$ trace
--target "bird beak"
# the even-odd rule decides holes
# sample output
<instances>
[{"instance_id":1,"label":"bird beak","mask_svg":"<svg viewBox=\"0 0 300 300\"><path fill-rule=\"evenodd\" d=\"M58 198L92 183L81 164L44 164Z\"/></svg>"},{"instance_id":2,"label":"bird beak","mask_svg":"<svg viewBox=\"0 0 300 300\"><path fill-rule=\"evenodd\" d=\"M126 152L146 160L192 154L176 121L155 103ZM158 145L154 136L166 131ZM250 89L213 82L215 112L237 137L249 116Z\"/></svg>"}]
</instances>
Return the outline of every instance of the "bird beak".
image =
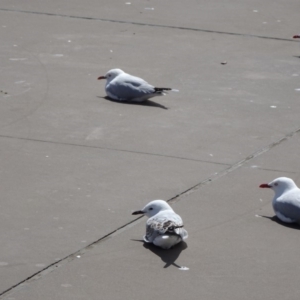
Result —
<instances>
[{"instance_id":1,"label":"bird beak","mask_svg":"<svg viewBox=\"0 0 300 300\"><path fill-rule=\"evenodd\" d=\"M262 184L258 187L263 188L270 188L272 187L268 184L264 183L265 184Z\"/></svg>"},{"instance_id":2,"label":"bird beak","mask_svg":"<svg viewBox=\"0 0 300 300\"><path fill-rule=\"evenodd\" d=\"M294 35L293 37L294 39L299 38L300 38L300 35Z\"/></svg>"},{"instance_id":3,"label":"bird beak","mask_svg":"<svg viewBox=\"0 0 300 300\"><path fill-rule=\"evenodd\" d=\"M132 215L143 214L144 214L144 212L140 210L138 211L136 211L132 213Z\"/></svg>"},{"instance_id":4,"label":"bird beak","mask_svg":"<svg viewBox=\"0 0 300 300\"><path fill-rule=\"evenodd\" d=\"M98 80L105 79L107 78L104 76L100 76L99 78L98 76Z\"/></svg>"}]
</instances>

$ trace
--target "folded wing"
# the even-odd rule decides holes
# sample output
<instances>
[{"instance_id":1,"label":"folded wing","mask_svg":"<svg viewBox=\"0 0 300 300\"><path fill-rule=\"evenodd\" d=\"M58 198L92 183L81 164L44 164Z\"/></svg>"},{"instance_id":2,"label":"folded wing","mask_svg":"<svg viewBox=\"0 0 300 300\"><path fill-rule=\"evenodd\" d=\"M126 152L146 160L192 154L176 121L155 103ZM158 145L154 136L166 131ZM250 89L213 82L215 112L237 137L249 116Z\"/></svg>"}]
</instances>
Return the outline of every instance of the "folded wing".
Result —
<instances>
[{"instance_id":1,"label":"folded wing","mask_svg":"<svg viewBox=\"0 0 300 300\"><path fill-rule=\"evenodd\" d=\"M151 218L149 218L146 224L146 234L144 237L145 242L152 243L157 236L166 234L171 235L179 235L182 239L186 239L188 236L187 232L183 227L183 223L181 217L173 212L166 214L166 212L163 212L158 214Z\"/></svg>"},{"instance_id":2,"label":"folded wing","mask_svg":"<svg viewBox=\"0 0 300 300\"><path fill-rule=\"evenodd\" d=\"M150 95L156 92L153 86L149 84L145 81L137 77L131 76L127 74L125 75L128 75L124 78L123 79L123 75L118 76L115 80L111 81L106 87L109 92L117 97L121 100L127 100L139 98L148 95Z\"/></svg>"}]
</instances>

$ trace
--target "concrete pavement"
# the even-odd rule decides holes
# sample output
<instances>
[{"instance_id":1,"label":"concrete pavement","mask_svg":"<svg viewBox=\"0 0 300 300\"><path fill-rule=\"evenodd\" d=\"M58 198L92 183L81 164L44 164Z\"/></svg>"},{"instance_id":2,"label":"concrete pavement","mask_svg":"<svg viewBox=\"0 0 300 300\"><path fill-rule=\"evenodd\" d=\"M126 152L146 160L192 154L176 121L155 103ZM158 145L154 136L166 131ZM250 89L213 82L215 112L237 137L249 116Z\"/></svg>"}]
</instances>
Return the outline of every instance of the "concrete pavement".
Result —
<instances>
[{"instance_id":1,"label":"concrete pavement","mask_svg":"<svg viewBox=\"0 0 300 300\"><path fill-rule=\"evenodd\" d=\"M299 64L300 46L289 37L298 32L298 1L254 3L248 0L241 3L216 1L209 3L202 1L127 1L29 1L25 3L2 0L0 7L1 64L0 75L0 171L1 184L0 219L0 299L152 299L159 296L168 299L298 299L298 227L277 223L271 207L272 192L260 190L258 186L279 176L291 176L300 185L299 162ZM168 199L184 220L190 238L185 243L167 252L148 246L139 241L143 235L145 218L135 220L131 213L153 199ZM115 66L157 85L168 86L181 90L139 105L112 102L105 98L104 84L96 78ZM187 271L179 270L180 265L188 267Z\"/></svg>"}]
</instances>

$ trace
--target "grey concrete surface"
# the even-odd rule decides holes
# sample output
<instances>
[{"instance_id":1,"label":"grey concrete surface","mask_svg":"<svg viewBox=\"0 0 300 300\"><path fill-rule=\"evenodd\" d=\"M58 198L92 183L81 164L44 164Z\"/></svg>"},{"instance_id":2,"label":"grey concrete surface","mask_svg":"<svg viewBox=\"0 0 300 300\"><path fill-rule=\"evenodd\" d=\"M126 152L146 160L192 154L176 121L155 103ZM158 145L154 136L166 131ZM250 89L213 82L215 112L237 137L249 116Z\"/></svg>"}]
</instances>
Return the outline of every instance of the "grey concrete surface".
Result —
<instances>
[{"instance_id":1,"label":"grey concrete surface","mask_svg":"<svg viewBox=\"0 0 300 300\"><path fill-rule=\"evenodd\" d=\"M0 5L0 145L1 149L0 164L1 193L0 210L0 299L152 299L156 297L171 299L299 299L298 284L298 227L277 223L271 206L272 192L258 189L259 184L281 176L292 177L300 186L299 165L299 66L300 46L289 37L298 33L299 1L210 1L73 1L2 1ZM190 236L186 243L167 251L145 246L140 240L143 234L145 218L135 221L131 213L153 199L168 199L183 219ZM104 83L95 79L115 66L157 85L168 86L181 90L139 105L113 102L105 98ZM187 271L179 270L180 265L188 267Z\"/></svg>"},{"instance_id":2,"label":"grey concrete surface","mask_svg":"<svg viewBox=\"0 0 300 300\"><path fill-rule=\"evenodd\" d=\"M155 25L175 27L182 27L201 30L224 32L236 34L251 34L269 37L286 38L291 37L290 29L298 30L298 15L299 3L297 0L281 1L276 0L271 2L254 0L237 1L229 0L224 1L220 0L212 1L208 2L204 0L190 0L184 3L180 1L138 0L140 1L99 1L89 0L85 1L77 0L73 0L71 6L68 1L60 1L32 0L25 3L15 0L2 0L1 9L14 10L61 15L74 17L93 18L98 18L108 20L116 20L130 23L134 22Z\"/></svg>"}]
</instances>

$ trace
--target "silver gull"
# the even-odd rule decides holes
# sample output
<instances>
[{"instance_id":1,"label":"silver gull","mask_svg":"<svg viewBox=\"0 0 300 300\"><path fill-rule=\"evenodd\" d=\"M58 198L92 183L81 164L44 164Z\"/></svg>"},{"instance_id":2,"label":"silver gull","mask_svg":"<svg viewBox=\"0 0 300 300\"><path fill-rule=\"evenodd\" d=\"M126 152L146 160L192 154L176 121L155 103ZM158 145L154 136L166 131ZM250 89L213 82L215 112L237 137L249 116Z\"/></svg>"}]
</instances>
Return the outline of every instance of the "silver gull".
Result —
<instances>
[{"instance_id":1,"label":"silver gull","mask_svg":"<svg viewBox=\"0 0 300 300\"><path fill-rule=\"evenodd\" d=\"M260 188L268 188L272 189L275 193L275 195L272 202L273 208L275 212L277 217L282 221L288 223L300 223L300 190L292 179L285 177L280 177L275 179L269 183L260 184Z\"/></svg>"},{"instance_id":2,"label":"silver gull","mask_svg":"<svg viewBox=\"0 0 300 300\"><path fill-rule=\"evenodd\" d=\"M176 214L169 204L163 200L155 200L148 203L142 210L136 211L132 213L133 215L142 214L146 215L149 218L146 223L146 234L143 238L146 243L151 243L164 249L168 249L172 247L188 237L188 233L183 227L183 222L180 216Z\"/></svg>"},{"instance_id":3,"label":"silver gull","mask_svg":"<svg viewBox=\"0 0 300 300\"><path fill-rule=\"evenodd\" d=\"M120 69L112 69L106 73L106 75L98 77L98 80L107 79L105 87L106 92L109 98L119 101L123 101L142 102L150 98L157 96L162 96L166 95L165 91L179 91L174 89L169 88L155 87L151 85L141 78L131 75L126 73Z\"/></svg>"}]
</instances>

